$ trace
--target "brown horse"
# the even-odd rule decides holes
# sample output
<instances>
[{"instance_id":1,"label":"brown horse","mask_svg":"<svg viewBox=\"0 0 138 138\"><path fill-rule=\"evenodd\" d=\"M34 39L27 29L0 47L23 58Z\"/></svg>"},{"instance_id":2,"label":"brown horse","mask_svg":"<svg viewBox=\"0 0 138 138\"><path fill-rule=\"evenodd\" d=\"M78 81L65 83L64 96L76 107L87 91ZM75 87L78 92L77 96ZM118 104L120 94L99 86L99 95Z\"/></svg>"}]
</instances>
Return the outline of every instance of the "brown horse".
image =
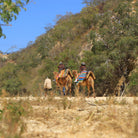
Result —
<instances>
[{"instance_id":1,"label":"brown horse","mask_svg":"<svg viewBox=\"0 0 138 138\"><path fill-rule=\"evenodd\" d=\"M60 88L61 92L63 92L63 87L65 87L65 95L67 95L68 90L71 96L71 92L72 82L73 76L70 70L68 69L67 68L66 75L63 77L59 77L59 73L57 72L53 72L54 76L54 77L56 81L57 86ZM62 95L64 94L62 93L61 93Z\"/></svg>"},{"instance_id":2,"label":"brown horse","mask_svg":"<svg viewBox=\"0 0 138 138\"><path fill-rule=\"evenodd\" d=\"M91 86L93 91L93 96L95 99L95 95L94 82L95 78L96 80L95 76L92 71L89 71L87 75L86 74L86 78L81 82L78 82L76 86L76 95L78 95L79 90L80 86L83 86L83 91L85 94L85 87L87 87L88 91L88 98L91 92L90 90ZM76 71L78 70L72 70L73 76L74 74L74 76L76 80L79 75L80 74Z\"/></svg>"}]
</instances>

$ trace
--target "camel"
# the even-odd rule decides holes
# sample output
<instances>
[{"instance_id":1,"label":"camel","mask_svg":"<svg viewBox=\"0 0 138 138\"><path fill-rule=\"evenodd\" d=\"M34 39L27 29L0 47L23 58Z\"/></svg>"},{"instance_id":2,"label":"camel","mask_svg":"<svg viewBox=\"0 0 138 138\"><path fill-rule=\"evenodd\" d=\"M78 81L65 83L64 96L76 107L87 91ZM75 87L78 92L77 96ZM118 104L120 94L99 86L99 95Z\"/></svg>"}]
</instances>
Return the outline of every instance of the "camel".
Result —
<instances>
[{"instance_id":1,"label":"camel","mask_svg":"<svg viewBox=\"0 0 138 138\"><path fill-rule=\"evenodd\" d=\"M72 82L73 76L70 70L68 68L66 71L66 75L63 77L59 77L58 78L59 74L58 72L53 72L55 80L56 80L56 84L58 87L59 88L60 88L62 96L63 95L62 91L63 93L63 87L65 87L65 94L66 96L69 90L69 92L71 96L71 92Z\"/></svg>"},{"instance_id":2,"label":"camel","mask_svg":"<svg viewBox=\"0 0 138 138\"><path fill-rule=\"evenodd\" d=\"M81 82L78 82L76 85L76 94L77 96L81 85L83 87L83 91L85 94L85 87L87 87L88 91L88 96L89 98L91 91L90 89L92 86L93 94L94 99L96 96L95 96L94 81L96 79L95 76L92 71L89 71L87 75L86 74L86 78ZM78 70L72 70L73 76L74 74L74 76L76 80L79 75L80 74L76 71Z\"/></svg>"}]
</instances>

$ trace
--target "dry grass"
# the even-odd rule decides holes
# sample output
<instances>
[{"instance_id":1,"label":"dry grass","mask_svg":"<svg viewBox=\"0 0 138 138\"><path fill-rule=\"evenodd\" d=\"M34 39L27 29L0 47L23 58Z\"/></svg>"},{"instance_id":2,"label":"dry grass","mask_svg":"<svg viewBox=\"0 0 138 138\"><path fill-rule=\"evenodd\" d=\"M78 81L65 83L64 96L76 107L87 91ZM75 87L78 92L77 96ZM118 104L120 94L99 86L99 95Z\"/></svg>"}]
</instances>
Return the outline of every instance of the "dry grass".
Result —
<instances>
[{"instance_id":1,"label":"dry grass","mask_svg":"<svg viewBox=\"0 0 138 138\"><path fill-rule=\"evenodd\" d=\"M26 131L22 133L22 137L37 138L41 137L60 138L75 138L73 137L86 138L110 138L108 137L117 138L129 138L133 137L134 138L138 136L138 113L137 98L132 99L131 105L126 98L124 99L118 100L112 97L104 99L104 100L96 98L97 99L87 99L83 97L72 98L66 97L52 97L50 96L46 98L39 97L32 100L28 98L28 99L24 101L27 105L24 106L25 110L29 104L32 108L27 115L23 115L23 120L20 118L24 123L26 127ZM4 102L6 100L3 100L3 104Z\"/></svg>"},{"instance_id":2,"label":"dry grass","mask_svg":"<svg viewBox=\"0 0 138 138\"><path fill-rule=\"evenodd\" d=\"M6 138L11 137L11 138L14 137L18 138L19 137L23 134L26 129L26 125L23 120L24 117L28 117L26 116L28 115L30 108L31 110L30 105L31 104L26 101L25 102L21 100L19 101L10 100L6 100L4 99L1 105L3 107L0 110L0 137Z\"/></svg>"}]
</instances>

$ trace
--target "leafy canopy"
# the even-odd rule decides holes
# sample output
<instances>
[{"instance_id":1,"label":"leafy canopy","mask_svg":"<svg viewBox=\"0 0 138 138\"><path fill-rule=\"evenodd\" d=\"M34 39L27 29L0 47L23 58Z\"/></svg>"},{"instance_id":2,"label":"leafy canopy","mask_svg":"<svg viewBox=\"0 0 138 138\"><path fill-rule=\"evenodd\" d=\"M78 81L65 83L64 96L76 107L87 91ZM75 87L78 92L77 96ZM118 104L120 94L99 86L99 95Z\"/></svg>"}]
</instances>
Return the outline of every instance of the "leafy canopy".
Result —
<instances>
[{"instance_id":1,"label":"leafy canopy","mask_svg":"<svg viewBox=\"0 0 138 138\"><path fill-rule=\"evenodd\" d=\"M12 0L14 1L10 0L0 0L0 37L5 36L3 37L7 37L3 34L1 26L6 24L7 25L14 19L16 20L17 15L18 15L21 10L21 8L25 10L27 9L24 8L27 3L28 5L29 0Z\"/></svg>"}]
</instances>

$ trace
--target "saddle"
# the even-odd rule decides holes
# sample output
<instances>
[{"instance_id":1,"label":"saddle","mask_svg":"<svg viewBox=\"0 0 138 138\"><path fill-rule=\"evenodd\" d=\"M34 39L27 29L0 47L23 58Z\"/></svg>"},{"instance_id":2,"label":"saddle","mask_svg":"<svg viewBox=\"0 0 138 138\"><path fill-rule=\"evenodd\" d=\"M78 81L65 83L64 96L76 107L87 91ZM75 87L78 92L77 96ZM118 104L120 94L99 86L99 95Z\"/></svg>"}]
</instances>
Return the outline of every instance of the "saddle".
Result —
<instances>
[{"instance_id":1,"label":"saddle","mask_svg":"<svg viewBox=\"0 0 138 138\"><path fill-rule=\"evenodd\" d=\"M61 70L60 74L59 72L58 78L64 78L68 76L66 75L70 74L71 78L73 78L73 76L70 70L71 69L63 69L65 70Z\"/></svg>"}]
</instances>

